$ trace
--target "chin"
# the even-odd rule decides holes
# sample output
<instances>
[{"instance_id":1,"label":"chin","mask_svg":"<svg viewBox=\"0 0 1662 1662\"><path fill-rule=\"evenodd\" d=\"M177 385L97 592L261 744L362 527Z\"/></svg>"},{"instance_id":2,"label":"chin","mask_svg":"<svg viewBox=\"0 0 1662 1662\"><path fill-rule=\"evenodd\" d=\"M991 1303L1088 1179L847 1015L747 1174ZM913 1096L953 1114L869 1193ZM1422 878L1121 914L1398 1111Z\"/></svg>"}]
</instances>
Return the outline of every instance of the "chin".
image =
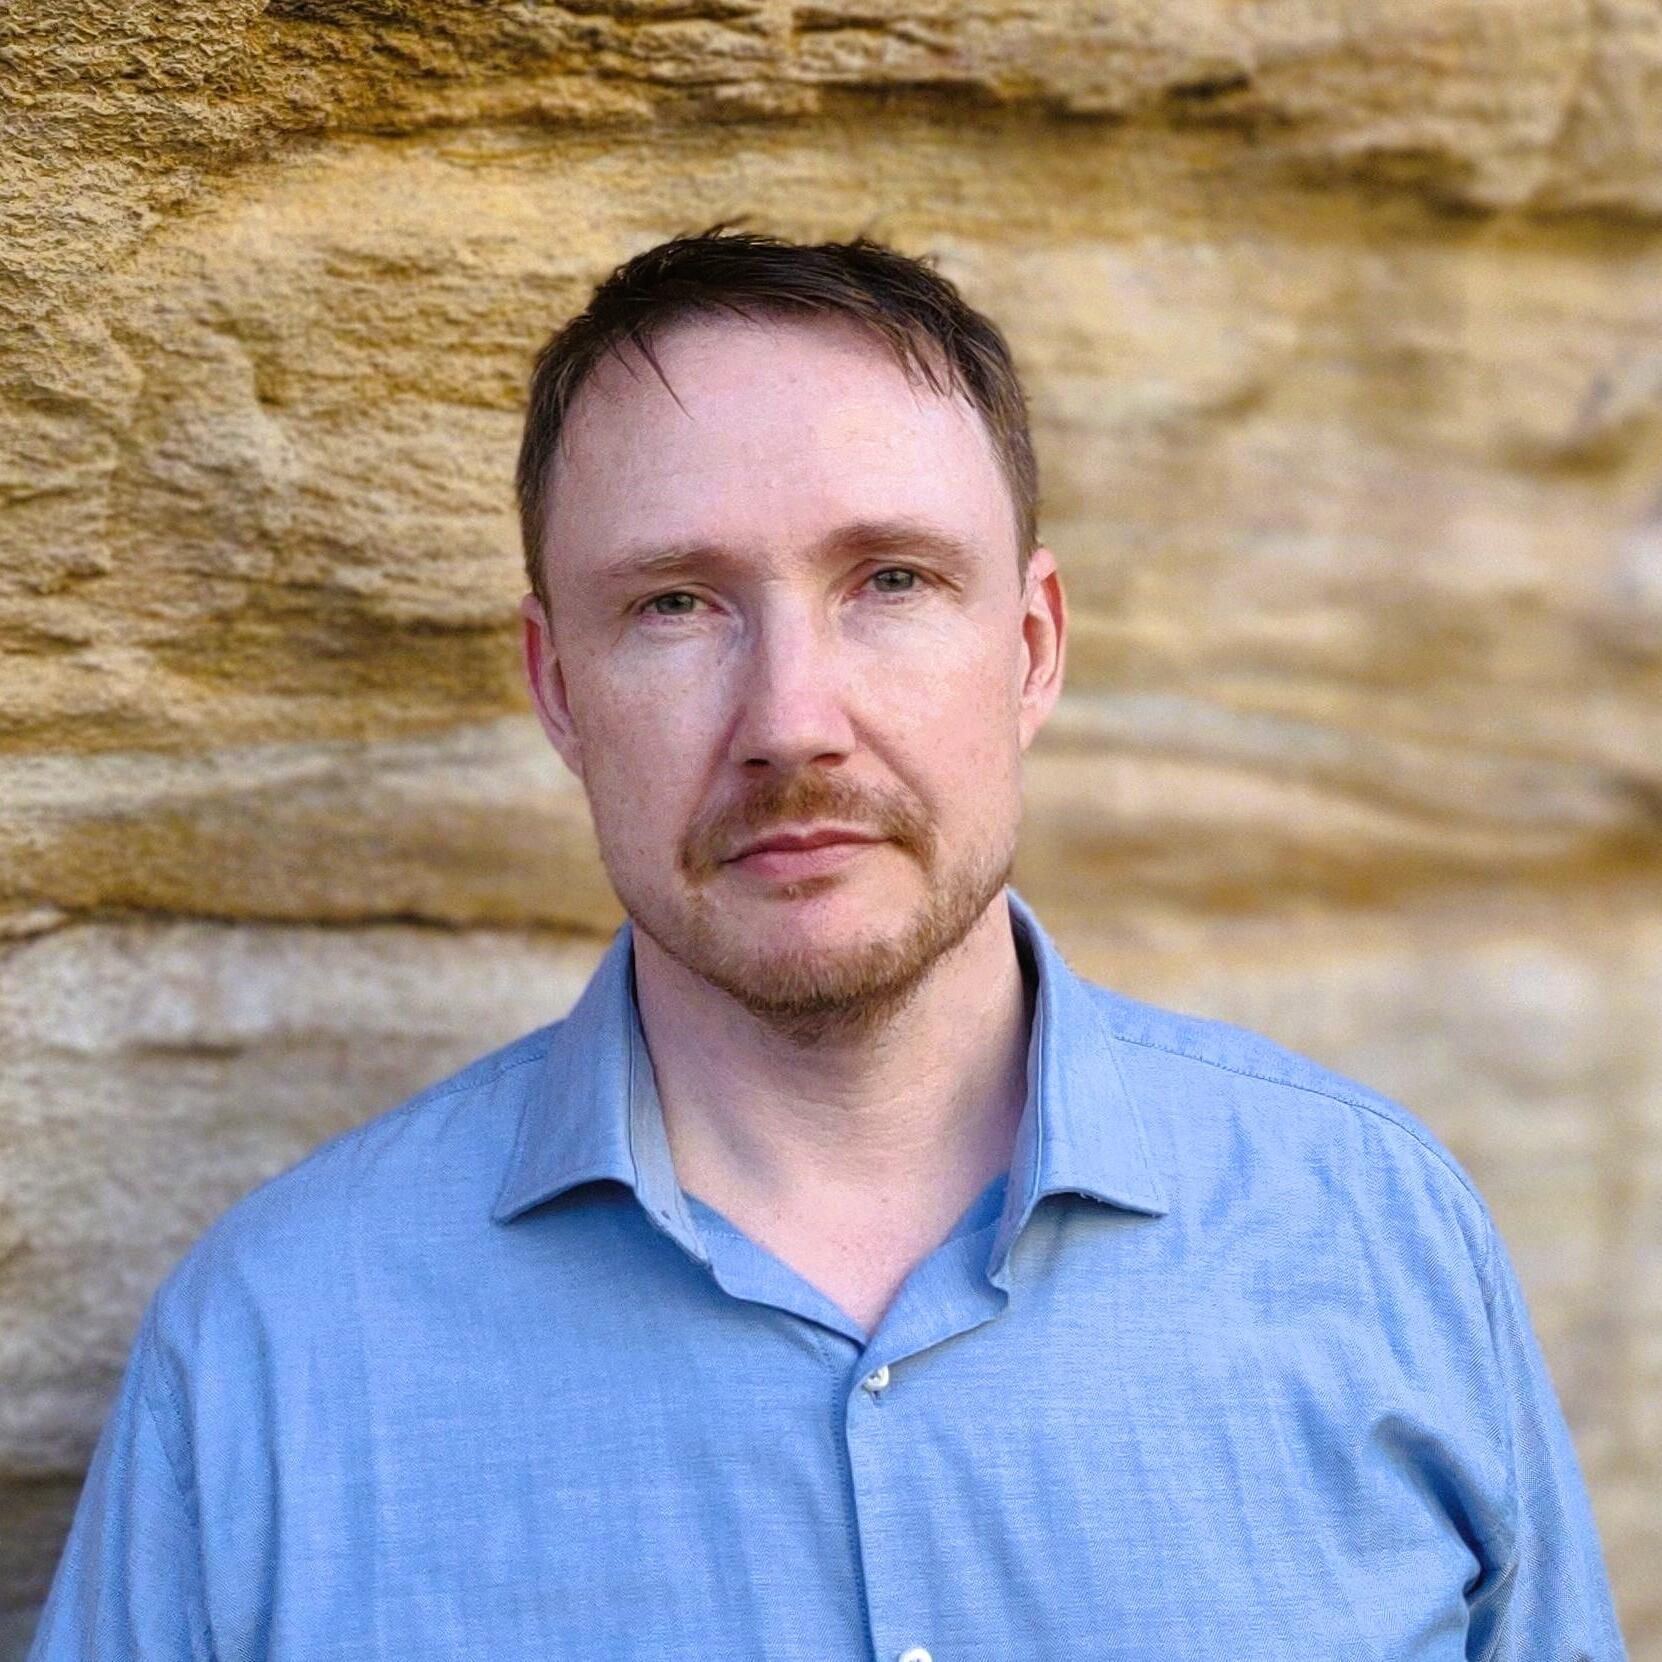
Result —
<instances>
[{"instance_id":1,"label":"chin","mask_svg":"<svg viewBox=\"0 0 1662 1662\"><path fill-rule=\"evenodd\" d=\"M926 977L934 958L907 951L907 943L877 938L840 942L827 939L818 943L798 938L777 943L735 942L731 951L714 953L691 966L766 1025L803 1043L821 1041L834 1035L849 1037L881 1027L908 1003Z\"/></svg>"},{"instance_id":2,"label":"chin","mask_svg":"<svg viewBox=\"0 0 1662 1662\"><path fill-rule=\"evenodd\" d=\"M879 886L845 881L839 876L811 879L739 895L704 892L671 908L629 909L638 924L669 955L770 1025L803 1043L880 1027L910 1001L939 958L960 944L1004 887L1012 865L1009 855L980 861L933 885L888 880Z\"/></svg>"},{"instance_id":3,"label":"chin","mask_svg":"<svg viewBox=\"0 0 1662 1662\"><path fill-rule=\"evenodd\" d=\"M692 930L705 949L705 957L719 958L735 968L748 962L759 986L781 978L794 984L810 978L860 979L859 966L893 954L917 929L919 915L927 909L927 898L915 892L901 893L892 882L881 889L832 877L782 884L694 909Z\"/></svg>"}]
</instances>

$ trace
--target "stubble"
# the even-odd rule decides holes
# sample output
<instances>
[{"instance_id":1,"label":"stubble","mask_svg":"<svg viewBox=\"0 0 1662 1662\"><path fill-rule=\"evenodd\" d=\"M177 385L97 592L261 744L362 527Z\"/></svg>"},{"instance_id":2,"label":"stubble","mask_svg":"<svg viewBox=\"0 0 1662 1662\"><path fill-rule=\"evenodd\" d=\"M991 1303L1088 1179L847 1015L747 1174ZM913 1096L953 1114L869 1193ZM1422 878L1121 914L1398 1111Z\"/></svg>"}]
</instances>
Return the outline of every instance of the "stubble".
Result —
<instances>
[{"instance_id":1,"label":"stubble","mask_svg":"<svg viewBox=\"0 0 1662 1662\"><path fill-rule=\"evenodd\" d=\"M680 851L677 873L685 900L678 908L630 895L613 883L634 924L674 960L729 996L770 1029L801 1049L860 1038L886 1028L909 1004L940 960L961 945L1010 879L1014 849L978 847L943 871L938 837L922 805L902 793L856 792L834 774L806 773L757 785L744 799L692 826ZM854 825L886 840L900 857L915 862L923 878L924 897L898 933L833 949L793 943L764 951L727 916L720 891L734 880L722 864L741 844L782 825L818 821ZM827 874L776 889L778 903L788 906L845 880L840 874Z\"/></svg>"}]
</instances>

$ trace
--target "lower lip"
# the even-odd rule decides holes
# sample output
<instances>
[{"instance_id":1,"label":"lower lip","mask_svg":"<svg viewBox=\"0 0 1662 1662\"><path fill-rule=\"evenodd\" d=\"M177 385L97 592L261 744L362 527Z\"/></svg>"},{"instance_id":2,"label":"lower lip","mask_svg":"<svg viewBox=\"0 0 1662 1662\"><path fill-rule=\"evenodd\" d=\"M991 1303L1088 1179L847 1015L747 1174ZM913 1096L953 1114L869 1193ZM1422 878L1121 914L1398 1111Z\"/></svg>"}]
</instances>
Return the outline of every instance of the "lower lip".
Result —
<instances>
[{"instance_id":1,"label":"lower lip","mask_svg":"<svg viewBox=\"0 0 1662 1662\"><path fill-rule=\"evenodd\" d=\"M752 875L784 880L798 880L834 872L862 853L882 845L866 841L844 841L803 849L769 849L748 854L730 862L735 868Z\"/></svg>"}]
</instances>

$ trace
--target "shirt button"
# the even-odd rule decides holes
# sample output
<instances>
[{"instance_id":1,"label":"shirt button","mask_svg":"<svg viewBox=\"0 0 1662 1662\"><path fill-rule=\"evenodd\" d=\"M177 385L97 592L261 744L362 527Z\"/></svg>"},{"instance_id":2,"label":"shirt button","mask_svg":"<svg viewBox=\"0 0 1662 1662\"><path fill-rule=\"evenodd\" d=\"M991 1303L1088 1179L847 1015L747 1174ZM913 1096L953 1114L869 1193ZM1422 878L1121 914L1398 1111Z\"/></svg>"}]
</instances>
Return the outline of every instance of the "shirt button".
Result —
<instances>
[{"instance_id":1,"label":"shirt button","mask_svg":"<svg viewBox=\"0 0 1662 1662\"><path fill-rule=\"evenodd\" d=\"M886 1388L890 1379L890 1370L887 1364L881 1366L863 1379L861 1387L869 1393L875 1394ZM932 1662L928 1655L914 1647L903 1654L900 1662Z\"/></svg>"},{"instance_id":2,"label":"shirt button","mask_svg":"<svg viewBox=\"0 0 1662 1662\"><path fill-rule=\"evenodd\" d=\"M928 1650L920 1646L913 1646L900 1653L897 1662L933 1662L931 1654Z\"/></svg>"}]
</instances>

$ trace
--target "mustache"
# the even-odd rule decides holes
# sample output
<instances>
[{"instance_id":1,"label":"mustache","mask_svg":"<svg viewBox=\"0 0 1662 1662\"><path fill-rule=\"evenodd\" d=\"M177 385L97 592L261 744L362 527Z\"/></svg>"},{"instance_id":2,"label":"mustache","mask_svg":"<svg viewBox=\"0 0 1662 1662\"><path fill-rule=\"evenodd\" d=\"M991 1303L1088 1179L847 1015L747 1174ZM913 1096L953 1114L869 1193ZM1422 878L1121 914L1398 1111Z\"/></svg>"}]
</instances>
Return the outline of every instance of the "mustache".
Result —
<instances>
[{"instance_id":1,"label":"mustache","mask_svg":"<svg viewBox=\"0 0 1662 1662\"><path fill-rule=\"evenodd\" d=\"M811 822L832 820L889 840L927 865L934 846L931 825L920 804L904 792L863 789L830 774L799 773L788 778L763 780L736 801L722 805L693 823L683 843L679 861L683 874L695 882L710 877L739 846L773 830Z\"/></svg>"}]
</instances>

